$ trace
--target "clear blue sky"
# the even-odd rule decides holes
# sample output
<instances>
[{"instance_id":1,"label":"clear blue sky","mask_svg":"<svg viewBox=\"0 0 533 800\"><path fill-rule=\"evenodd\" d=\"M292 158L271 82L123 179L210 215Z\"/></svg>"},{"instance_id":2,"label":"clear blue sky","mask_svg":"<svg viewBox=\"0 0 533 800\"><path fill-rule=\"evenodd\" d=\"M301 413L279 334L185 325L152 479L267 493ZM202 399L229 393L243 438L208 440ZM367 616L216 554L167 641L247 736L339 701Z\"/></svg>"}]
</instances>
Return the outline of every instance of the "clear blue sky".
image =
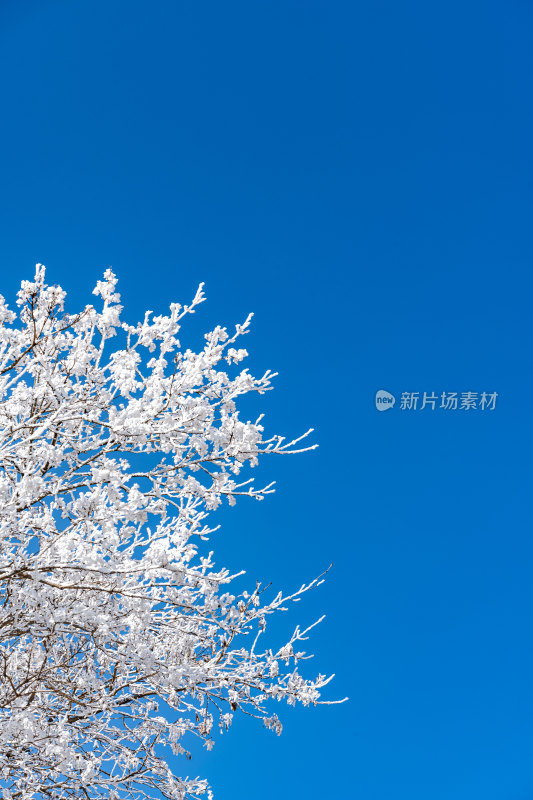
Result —
<instances>
[{"instance_id":1,"label":"clear blue sky","mask_svg":"<svg viewBox=\"0 0 533 800\"><path fill-rule=\"evenodd\" d=\"M269 430L295 434L315 425L318 452L266 463L261 475L278 480L278 493L260 505L242 503L219 518L224 528L214 544L218 562L281 587L296 586L334 562L328 581L279 626L283 630L327 612L327 619L311 638L317 669L338 674L329 696L352 698L344 707L283 711L284 733L280 739L246 719L183 770L208 776L219 800L357 798L361 800L529 800L533 797L532 386L531 382L533 61L533 10L525 0L469 2L183 2L4 0L0 3L1 128L0 290L10 298L37 261L47 264L50 279L70 290L74 304L90 302L90 290L107 265L116 268L131 321L147 307L161 312L170 300L188 301L199 281L205 281L208 299L190 329L191 345L214 323L230 325L255 311L254 331L247 339L252 370L278 369L277 389L262 402ZM376 411L372 398L380 387L392 391L498 391L495 411Z\"/></svg>"}]
</instances>

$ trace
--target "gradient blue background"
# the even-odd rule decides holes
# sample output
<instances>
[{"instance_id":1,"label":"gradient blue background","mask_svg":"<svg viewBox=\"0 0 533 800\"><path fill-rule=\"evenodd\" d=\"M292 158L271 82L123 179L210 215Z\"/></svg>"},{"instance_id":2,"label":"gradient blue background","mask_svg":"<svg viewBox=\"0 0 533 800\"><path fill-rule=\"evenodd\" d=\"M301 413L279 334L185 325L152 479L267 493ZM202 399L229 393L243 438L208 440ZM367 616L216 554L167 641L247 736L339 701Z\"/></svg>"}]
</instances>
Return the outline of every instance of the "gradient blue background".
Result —
<instances>
[{"instance_id":1,"label":"gradient blue background","mask_svg":"<svg viewBox=\"0 0 533 800\"><path fill-rule=\"evenodd\" d=\"M255 310L253 331L246 341L252 370L278 369L277 389L261 402L269 430L293 435L315 425L318 452L265 463L259 476L279 481L277 494L260 505L244 502L219 516L224 528L214 543L218 563L281 587L294 587L334 562L326 583L275 627L280 635L327 612L309 645L318 655L307 667L337 674L328 696L352 698L344 707L280 710L286 728L280 739L245 718L212 751L177 769L209 777L219 800L357 798L364 800L524 800L533 798L533 629L531 500L532 408L531 354L533 6L524 0L501 2L185 2L8 2L0 4L1 138L0 247L1 291L10 298L38 260L48 266L50 280L69 288L73 305L84 305L104 268L114 266L131 322L148 307L162 313L170 300L188 302L199 281L205 280L208 300L184 334L188 344L200 346L202 332L217 323L231 325ZM393 391L498 391L495 412L376 412L372 401L377 388Z\"/></svg>"}]
</instances>

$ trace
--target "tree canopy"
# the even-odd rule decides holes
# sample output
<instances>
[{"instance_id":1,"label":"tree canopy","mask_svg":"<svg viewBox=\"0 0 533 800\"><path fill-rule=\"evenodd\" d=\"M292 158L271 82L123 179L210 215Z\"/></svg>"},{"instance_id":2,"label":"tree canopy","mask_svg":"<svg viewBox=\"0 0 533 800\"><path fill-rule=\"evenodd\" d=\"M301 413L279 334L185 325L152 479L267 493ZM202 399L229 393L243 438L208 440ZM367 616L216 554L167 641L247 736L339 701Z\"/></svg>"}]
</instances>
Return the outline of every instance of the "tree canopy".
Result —
<instances>
[{"instance_id":1,"label":"tree canopy","mask_svg":"<svg viewBox=\"0 0 533 800\"><path fill-rule=\"evenodd\" d=\"M14 313L0 296L0 782L5 798L139 798L156 796L177 800L212 794L205 780L174 775L161 750L165 744L185 759L191 737L200 737L210 749L215 731L228 728L236 712L250 713L279 734L282 725L268 707L271 699L315 705L330 678L320 675L311 680L301 677L297 663L307 656L299 648L308 631L298 629L276 650L260 647L268 616L284 609L322 578L266 601L260 584L234 595L228 586L236 576L214 566L213 554L201 545L215 529L207 520L225 498L232 505L240 495L261 500L273 486L258 488L242 472L265 454L288 454L307 449L301 437L289 442L277 435L265 439L261 420L242 422L237 405L239 396L271 389L272 372L256 378L239 366L248 353L238 345L250 325L250 317L231 334L220 326L207 334L201 351L182 350L178 337L181 323L204 299L201 285L189 307L171 303L168 315L155 316L150 312L135 326L121 321L122 306L111 269L96 286L100 311L89 305L76 314L64 311L65 291L46 284L44 267L37 265L34 281L23 281Z\"/></svg>"}]
</instances>

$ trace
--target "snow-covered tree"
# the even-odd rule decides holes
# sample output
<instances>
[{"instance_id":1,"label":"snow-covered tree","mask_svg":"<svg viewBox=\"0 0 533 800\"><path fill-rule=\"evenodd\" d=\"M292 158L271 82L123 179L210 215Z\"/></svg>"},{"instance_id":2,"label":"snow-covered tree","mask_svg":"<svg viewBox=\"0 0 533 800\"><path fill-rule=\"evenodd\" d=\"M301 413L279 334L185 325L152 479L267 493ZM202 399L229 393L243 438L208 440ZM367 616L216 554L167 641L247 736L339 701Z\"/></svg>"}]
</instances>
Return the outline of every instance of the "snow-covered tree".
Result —
<instances>
[{"instance_id":1,"label":"snow-covered tree","mask_svg":"<svg viewBox=\"0 0 533 800\"><path fill-rule=\"evenodd\" d=\"M288 642L275 650L259 647L268 616L283 609L321 579L265 601L261 585L234 596L226 588L235 576L213 566L212 554L198 546L213 532L206 520L225 498L232 505L239 494L258 499L273 490L242 479L242 469L256 464L261 454L301 452L300 439L264 438L261 420L242 422L235 404L240 395L271 389L271 372L258 379L236 366L248 354L236 344L249 327L250 317L231 335L221 326L206 335L201 352L183 350L177 337L181 321L204 300L201 286L190 306L171 304L168 316L147 315L135 327L122 321L115 276L109 269L95 288L101 311L90 305L76 315L64 311L65 291L45 283L45 268L37 264L34 282L23 281L14 314L0 295L0 790L6 798L190 798L210 792L205 780L174 775L164 758L163 744L187 758L187 741L199 736L211 748L215 729L227 729L235 712L247 711L279 733L282 725L267 707L272 699L315 704L329 678L304 679L298 672L299 644L309 631L297 628Z\"/></svg>"}]
</instances>

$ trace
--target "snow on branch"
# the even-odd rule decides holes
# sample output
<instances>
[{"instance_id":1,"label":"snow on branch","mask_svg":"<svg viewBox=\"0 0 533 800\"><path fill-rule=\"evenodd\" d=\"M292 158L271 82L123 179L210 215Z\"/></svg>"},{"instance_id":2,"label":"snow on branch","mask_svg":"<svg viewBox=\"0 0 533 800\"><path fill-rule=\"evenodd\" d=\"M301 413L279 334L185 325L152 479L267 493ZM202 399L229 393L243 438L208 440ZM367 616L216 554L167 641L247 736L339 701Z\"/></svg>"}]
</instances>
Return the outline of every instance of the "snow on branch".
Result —
<instances>
[{"instance_id":1,"label":"snow on branch","mask_svg":"<svg viewBox=\"0 0 533 800\"><path fill-rule=\"evenodd\" d=\"M299 630L276 652L256 649L269 615L283 610L322 579L265 602L261 586L237 596L226 590L236 576L215 567L211 554L201 555L197 546L215 530L206 520L225 498L233 505L240 494L259 499L272 491L272 484L258 488L240 473L266 453L283 454L313 449L299 445L309 432L287 443L283 437L263 438L262 414L254 423L241 421L236 401L242 395L271 389L272 372L258 379L237 366L248 354L235 343L248 331L251 316L231 334L221 326L207 334L202 351L182 350L178 337L181 323L204 299L202 284L189 307L172 303L168 315L154 316L150 310L136 326L123 323L116 277L109 268L94 289L101 310L89 305L76 314L65 312L65 291L45 283L45 267L37 265L34 281L22 281L15 314L0 295L0 788L5 799L130 798L162 797L177 800L212 794L204 779L173 776L160 748L168 744L176 755L187 756L187 742L199 737L210 749L215 728L227 730L236 711L251 714L279 733L282 725L265 708L272 699L316 705L329 677L302 678L297 663L308 656L293 649L314 626ZM165 716L157 716L159 703L164 702Z\"/></svg>"}]
</instances>

